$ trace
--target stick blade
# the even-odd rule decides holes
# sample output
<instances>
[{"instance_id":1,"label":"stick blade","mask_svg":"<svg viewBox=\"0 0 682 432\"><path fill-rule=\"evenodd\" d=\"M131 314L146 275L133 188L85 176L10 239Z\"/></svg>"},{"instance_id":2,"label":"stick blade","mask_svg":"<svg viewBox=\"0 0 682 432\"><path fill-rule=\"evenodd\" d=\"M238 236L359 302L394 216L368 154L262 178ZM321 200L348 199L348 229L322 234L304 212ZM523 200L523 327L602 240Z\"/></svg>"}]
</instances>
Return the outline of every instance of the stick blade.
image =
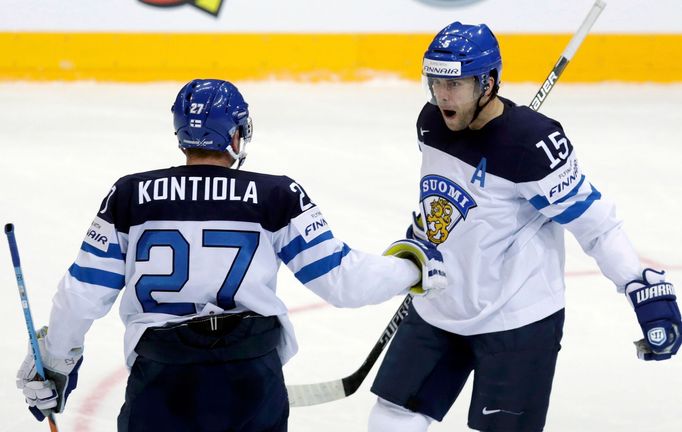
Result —
<instances>
[{"instance_id":1,"label":"stick blade","mask_svg":"<svg viewBox=\"0 0 682 432\"><path fill-rule=\"evenodd\" d=\"M290 407L298 407L316 405L344 398L347 396L343 384L343 380L336 380L325 382L312 384L294 385L287 386Z\"/></svg>"}]
</instances>

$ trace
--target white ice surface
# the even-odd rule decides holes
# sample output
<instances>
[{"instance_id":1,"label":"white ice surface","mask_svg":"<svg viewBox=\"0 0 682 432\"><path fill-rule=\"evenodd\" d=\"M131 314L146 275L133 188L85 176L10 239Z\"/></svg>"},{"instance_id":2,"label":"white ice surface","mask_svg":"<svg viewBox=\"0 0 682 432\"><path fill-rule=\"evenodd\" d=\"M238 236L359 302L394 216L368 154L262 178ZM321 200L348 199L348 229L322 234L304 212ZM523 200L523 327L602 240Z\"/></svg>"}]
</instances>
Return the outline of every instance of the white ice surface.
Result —
<instances>
[{"instance_id":1,"label":"white ice surface","mask_svg":"<svg viewBox=\"0 0 682 432\"><path fill-rule=\"evenodd\" d=\"M59 279L74 259L85 231L113 181L128 173L183 163L172 134L170 107L180 83L133 85L0 83L0 223L14 222L36 325L47 322L51 298ZM414 122L424 99L418 84L398 82L377 82L358 85L336 84L240 83L255 119L255 138L250 146L246 169L293 176L323 210L336 235L357 249L380 252L389 242L402 236L417 198L419 156L415 142ZM560 83L542 111L560 120L577 150L584 170L600 191L616 201L631 238L643 258L669 270L670 279L682 287L682 240L679 165L681 161L682 85L570 85ZM567 319L546 431L556 432L673 432L682 430L682 359L649 364L636 360L632 341L641 336L633 311L572 240L568 240ZM292 309L301 351L284 369L289 383L317 382L346 376L360 366L400 301L353 310L318 307L320 300L300 286L285 268L280 274L280 293ZM94 324L86 340L86 352L79 385L59 419L62 431L92 432L113 431L125 387L122 350L122 326L114 312ZM26 412L20 393L15 389L14 374L26 351L26 332L7 246L0 246L0 432L47 431ZM355 396L325 405L291 410L290 431L363 431L374 397L368 391L373 373ZM443 423L433 425L432 431L465 431L470 389L469 384ZM522 104L530 100L536 85L506 85L502 93Z\"/></svg>"}]
</instances>

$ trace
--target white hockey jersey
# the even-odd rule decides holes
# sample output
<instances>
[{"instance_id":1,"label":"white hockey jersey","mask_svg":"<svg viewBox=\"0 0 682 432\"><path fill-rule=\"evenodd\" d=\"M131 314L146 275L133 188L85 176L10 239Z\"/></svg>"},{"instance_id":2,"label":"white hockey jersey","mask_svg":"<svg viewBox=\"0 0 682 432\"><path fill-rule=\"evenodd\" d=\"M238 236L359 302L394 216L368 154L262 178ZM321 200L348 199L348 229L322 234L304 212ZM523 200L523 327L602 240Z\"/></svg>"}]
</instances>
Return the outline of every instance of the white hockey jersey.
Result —
<instances>
[{"instance_id":1,"label":"white hockey jersey","mask_svg":"<svg viewBox=\"0 0 682 432\"><path fill-rule=\"evenodd\" d=\"M309 198L302 187L288 177L260 174L207 165L191 165L135 174L121 178L111 189L86 235L76 260L62 280L53 301L47 347L54 356L64 357L71 348L83 345L85 334L94 320L106 314L121 292L120 316L125 325L124 351L127 365L131 367L136 357L134 349L145 329L212 313L253 311L264 316L278 316L284 329L278 351L284 364L297 350L293 329L287 317L287 307L276 295L277 271L282 262L293 272L298 280L325 300L337 306L352 307L382 302L408 289L420 279L418 267L406 260L367 254L352 249L333 235L320 210Z\"/></svg>"},{"instance_id":2,"label":"white hockey jersey","mask_svg":"<svg viewBox=\"0 0 682 432\"><path fill-rule=\"evenodd\" d=\"M428 323L454 333L468 335L515 329L541 319L564 307L564 229L570 230L585 252L595 258L603 274L615 283L621 293L625 284L641 274L638 257L622 229L614 208L588 180L581 169L572 146L559 123L541 114L501 98L505 112L478 130L449 131L437 107L429 103L424 107L416 124L422 158L420 189L420 204L429 239L443 254L450 284L444 294L433 298L415 298L415 308Z\"/></svg>"}]
</instances>

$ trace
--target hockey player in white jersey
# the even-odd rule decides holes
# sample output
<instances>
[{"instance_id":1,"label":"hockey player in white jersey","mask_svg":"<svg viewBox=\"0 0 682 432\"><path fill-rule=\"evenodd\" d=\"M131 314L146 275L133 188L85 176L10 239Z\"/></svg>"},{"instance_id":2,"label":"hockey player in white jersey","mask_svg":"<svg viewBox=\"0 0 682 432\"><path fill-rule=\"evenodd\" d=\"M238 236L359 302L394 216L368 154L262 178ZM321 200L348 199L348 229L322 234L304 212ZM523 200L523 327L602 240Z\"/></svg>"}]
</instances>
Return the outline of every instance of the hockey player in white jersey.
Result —
<instances>
[{"instance_id":1,"label":"hockey player in white jersey","mask_svg":"<svg viewBox=\"0 0 682 432\"><path fill-rule=\"evenodd\" d=\"M503 67L497 40L486 25L466 25L456 22L439 31L423 57L423 79L429 99L417 120L417 135L422 157L420 192L421 215L416 215L408 233L434 243L443 255L450 285L435 298L416 298L388 351L371 390L379 397L369 417L369 432L423 432L433 420L441 421L461 391L471 372L475 374L467 424L473 429L490 432L536 432L543 431L563 326L564 314L564 230L571 231L586 253L593 257L603 273L631 302L646 339L638 343L640 356L645 360L665 360L676 354L682 342L680 315L672 285L664 281L664 272L642 267L616 216L613 204L605 199L582 170L571 143L558 122L497 95Z\"/></svg>"},{"instance_id":2,"label":"hockey player in white jersey","mask_svg":"<svg viewBox=\"0 0 682 432\"><path fill-rule=\"evenodd\" d=\"M17 382L37 419L42 417L41 410L63 411L67 396L75 386L83 352L84 336L94 320L106 314L121 293L120 315L125 325L124 356L130 371L124 404L118 418L118 431L170 431L187 432L218 431L249 432L286 431L289 408L281 367L297 350L293 329L287 317L287 308L276 294L277 270L283 262L306 287L337 307L355 307L384 301L415 286L427 291L447 285L440 255L431 244L408 240L393 243L407 259L367 254L353 249L334 236L322 213L299 184L289 178L237 170L244 160L244 145L251 140L252 128L247 104L234 84L219 80L193 80L180 89L172 109L177 140L186 158L186 165L129 175L118 180L103 200L76 259L60 283L53 301L49 327L39 331L39 343L48 381L35 381L34 361L30 351L18 373Z\"/></svg>"}]
</instances>

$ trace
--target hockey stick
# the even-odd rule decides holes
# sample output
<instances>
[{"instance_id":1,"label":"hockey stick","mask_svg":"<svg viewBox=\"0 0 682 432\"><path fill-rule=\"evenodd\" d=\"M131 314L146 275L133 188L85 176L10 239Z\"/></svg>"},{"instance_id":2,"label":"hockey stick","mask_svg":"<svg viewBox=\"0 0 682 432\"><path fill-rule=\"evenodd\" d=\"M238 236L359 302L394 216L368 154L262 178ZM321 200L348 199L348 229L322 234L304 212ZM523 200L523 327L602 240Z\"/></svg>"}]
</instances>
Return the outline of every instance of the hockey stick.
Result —
<instances>
[{"instance_id":1,"label":"hockey stick","mask_svg":"<svg viewBox=\"0 0 682 432\"><path fill-rule=\"evenodd\" d=\"M596 0L588 14L562 53L557 62L537 92L529 105L534 111L538 111L547 96L561 75L589 32L591 28L607 4L602 0Z\"/></svg>"},{"instance_id":2,"label":"hockey stick","mask_svg":"<svg viewBox=\"0 0 682 432\"><path fill-rule=\"evenodd\" d=\"M408 295L392 318L385 330L360 368L352 374L341 379L319 383L287 386L291 406L296 407L320 404L344 398L354 393L364 380L386 346L397 330L399 325L407 314L407 309L412 300L411 295ZM576 52L589 32L594 23L607 4L602 0L596 0L590 11L564 50L556 64L536 94L530 105L531 110L537 111Z\"/></svg>"},{"instance_id":3,"label":"hockey stick","mask_svg":"<svg viewBox=\"0 0 682 432\"><path fill-rule=\"evenodd\" d=\"M32 317L22 271L18 249L14 233L14 227L12 223L7 223L4 228L8 240L11 257L13 264L21 302L24 314L25 321L35 361L36 372L41 381L46 379L46 378ZM51 410L42 411L48 421L51 432L58 432L58 428L56 422L54 414Z\"/></svg>"},{"instance_id":4,"label":"hockey stick","mask_svg":"<svg viewBox=\"0 0 682 432\"><path fill-rule=\"evenodd\" d=\"M319 383L287 386L290 406L297 407L321 404L346 397L356 392L397 330L399 325L407 315L409 306L412 301L412 295L408 294L403 301L367 357L358 370L341 379Z\"/></svg>"}]
</instances>

